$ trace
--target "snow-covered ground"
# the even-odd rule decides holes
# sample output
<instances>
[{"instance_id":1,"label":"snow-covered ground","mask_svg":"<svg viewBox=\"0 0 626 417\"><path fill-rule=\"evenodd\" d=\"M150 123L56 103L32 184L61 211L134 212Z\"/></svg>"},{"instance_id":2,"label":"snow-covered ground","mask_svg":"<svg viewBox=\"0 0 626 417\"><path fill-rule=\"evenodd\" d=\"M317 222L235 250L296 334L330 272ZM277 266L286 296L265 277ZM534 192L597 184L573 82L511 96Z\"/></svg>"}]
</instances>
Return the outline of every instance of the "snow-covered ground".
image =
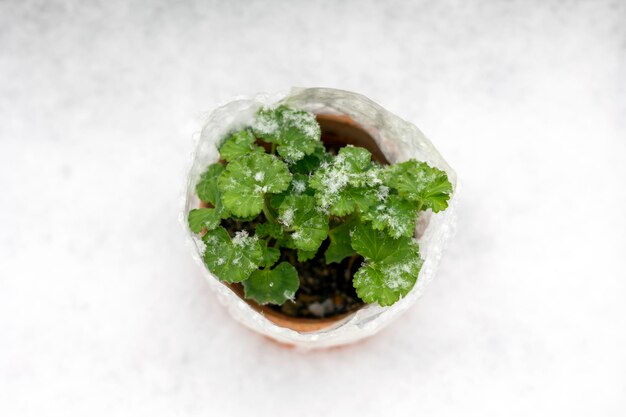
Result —
<instances>
[{"instance_id":1,"label":"snow-covered ground","mask_svg":"<svg viewBox=\"0 0 626 417\"><path fill-rule=\"evenodd\" d=\"M0 416L279 416L292 413L304 416L469 416L626 415L626 104L626 3L618 1L419 1L349 1L99 2L14 0L0 2ZM179 201L194 134L209 110L234 95L285 90L294 85L337 87L362 93L419 126L458 172L462 187L458 232L426 294L406 316L374 338L351 347L308 353L285 349L239 326L218 304L191 257L178 222Z\"/></svg>"}]
</instances>

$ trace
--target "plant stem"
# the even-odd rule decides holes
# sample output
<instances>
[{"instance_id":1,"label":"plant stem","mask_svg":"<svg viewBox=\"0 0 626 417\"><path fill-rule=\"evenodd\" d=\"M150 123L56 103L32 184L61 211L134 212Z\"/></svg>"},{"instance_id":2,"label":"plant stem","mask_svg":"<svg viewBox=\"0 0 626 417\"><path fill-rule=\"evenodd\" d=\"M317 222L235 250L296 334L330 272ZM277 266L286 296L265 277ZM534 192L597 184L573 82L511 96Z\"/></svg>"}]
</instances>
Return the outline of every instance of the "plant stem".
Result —
<instances>
[{"instance_id":1,"label":"plant stem","mask_svg":"<svg viewBox=\"0 0 626 417\"><path fill-rule=\"evenodd\" d=\"M358 257L358 256L359 255L355 254L350 257L350 258L346 269L344 273L345 278L348 279L351 277L352 269L354 263Z\"/></svg>"},{"instance_id":2,"label":"plant stem","mask_svg":"<svg viewBox=\"0 0 626 417\"><path fill-rule=\"evenodd\" d=\"M275 217L272 212L271 208L268 203L269 199L266 197L264 200L263 209L262 209L265 216L268 221L275 223L277 222Z\"/></svg>"},{"instance_id":3,"label":"plant stem","mask_svg":"<svg viewBox=\"0 0 626 417\"><path fill-rule=\"evenodd\" d=\"M277 143L272 143L271 148L271 154L275 154L276 144Z\"/></svg>"}]
</instances>

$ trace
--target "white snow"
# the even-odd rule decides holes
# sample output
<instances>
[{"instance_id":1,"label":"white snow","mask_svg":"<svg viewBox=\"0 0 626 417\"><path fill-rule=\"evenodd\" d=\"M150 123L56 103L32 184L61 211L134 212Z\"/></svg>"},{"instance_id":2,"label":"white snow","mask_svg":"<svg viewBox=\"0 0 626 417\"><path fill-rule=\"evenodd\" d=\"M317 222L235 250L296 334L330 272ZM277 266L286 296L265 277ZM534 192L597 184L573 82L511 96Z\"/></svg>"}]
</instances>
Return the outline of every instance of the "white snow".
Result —
<instances>
[{"instance_id":1,"label":"white snow","mask_svg":"<svg viewBox=\"0 0 626 417\"><path fill-rule=\"evenodd\" d=\"M389 193L389 188L386 186L383 185L379 186L377 193L377 198L380 200L385 200L387 197Z\"/></svg>"},{"instance_id":2,"label":"white snow","mask_svg":"<svg viewBox=\"0 0 626 417\"><path fill-rule=\"evenodd\" d=\"M241 230L243 231L237 231L234 236L232 240L233 244L234 244L241 247L243 247L247 242L249 238L250 240L248 232L245 230Z\"/></svg>"},{"instance_id":3,"label":"white snow","mask_svg":"<svg viewBox=\"0 0 626 417\"><path fill-rule=\"evenodd\" d=\"M285 121L303 132L307 138L311 139L318 138L320 134L320 128L316 121L315 117L313 114L306 112L297 112L288 110L283 112L283 118Z\"/></svg>"},{"instance_id":4,"label":"white snow","mask_svg":"<svg viewBox=\"0 0 626 417\"><path fill-rule=\"evenodd\" d=\"M305 191L306 187L306 183L304 181L298 180L293 180L292 185L293 183L293 188L296 193L296 194L300 194Z\"/></svg>"},{"instance_id":5,"label":"white snow","mask_svg":"<svg viewBox=\"0 0 626 417\"><path fill-rule=\"evenodd\" d=\"M272 134L276 132L279 127L277 121L272 117L264 117L256 117L253 124L253 129L258 132L265 134ZM268 106L264 108L267 110L271 110L273 108Z\"/></svg>"},{"instance_id":6,"label":"white snow","mask_svg":"<svg viewBox=\"0 0 626 417\"><path fill-rule=\"evenodd\" d=\"M280 218L280 220L286 227L290 227L293 221L295 213L295 209L290 207L285 210Z\"/></svg>"},{"instance_id":7,"label":"white snow","mask_svg":"<svg viewBox=\"0 0 626 417\"><path fill-rule=\"evenodd\" d=\"M573 1L429 1L256 2L190 2L58 1L0 1L0 314L0 415L9 417L198 416L283 416L298 410L307 416L484 416L626 416L626 302L626 197L623 183L626 178L625 2L619 0ZM443 257L439 273L417 304L381 333L353 346L308 353L276 344L235 322L204 280L203 269L192 258L176 216L193 137L211 109L235 95L288 90L292 86L328 85L360 92L419 126L458 172L461 183L458 230ZM593 198L581 203L581 190Z\"/></svg>"}]
</instances>

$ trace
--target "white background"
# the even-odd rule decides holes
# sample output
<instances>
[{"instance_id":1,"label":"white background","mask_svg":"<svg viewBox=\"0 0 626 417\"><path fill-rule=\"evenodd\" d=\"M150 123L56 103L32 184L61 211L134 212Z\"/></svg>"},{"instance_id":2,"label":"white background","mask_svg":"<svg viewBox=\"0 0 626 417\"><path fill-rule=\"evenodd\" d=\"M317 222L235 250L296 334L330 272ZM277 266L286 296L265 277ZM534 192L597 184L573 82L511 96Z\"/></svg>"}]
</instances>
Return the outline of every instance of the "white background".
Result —
<instances>
[{"instance_id":1,"label":"white background","mask_svg":"<svg viewBox=\"0 0 626 417\"><path fill-rule=\"evenodd\" d=\"M145 1L59 2L1 1L0 6L0 416L409 416L626 416L626 3L617 1L493 1L207 2ZM211 108L235 95L286 90L293 85L335 87L362 93L419 126L457 171L463 187L457 236L449 247L436 280L409 314L374 338L350 347L309 353L285 349L245 329L230 319L211 293L185 244L178 219L179 201L194 134Z\"/></svg>"}]
</instances>

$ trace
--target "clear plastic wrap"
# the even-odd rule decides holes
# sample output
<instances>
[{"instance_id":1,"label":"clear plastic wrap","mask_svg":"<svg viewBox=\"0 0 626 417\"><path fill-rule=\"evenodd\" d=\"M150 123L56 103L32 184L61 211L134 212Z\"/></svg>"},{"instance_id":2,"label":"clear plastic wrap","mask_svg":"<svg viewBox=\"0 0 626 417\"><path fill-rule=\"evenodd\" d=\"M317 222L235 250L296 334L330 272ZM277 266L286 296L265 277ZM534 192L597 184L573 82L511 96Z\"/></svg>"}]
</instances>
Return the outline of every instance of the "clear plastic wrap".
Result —
<instances>
[{"instance_id":1,"label":"clear plastic wrap","mask_svg":"<svg viewBox=\"0 0 626 417\"><path fill-rule=\"evenodd\" d=\"M235 100L214 110L208 118L196 143L188 176L183 212L181 217L196 259L200 265L209 283L217 294L220 301L235 319L253 330L281 342L305 348L328 347L351 343L376 333L404 313L421 295L424 289L434 277L446 243L455 229L457 194L457 182L455 173L429 141L416 126L394 115L362 95L340 90L323 88L293 88L289 94L271 97L264 95ZM312 332L300 332L275 324L243 300L230 288L219 281L202 263L203 242L187 229L185 218L190 209L198 207L199 201L195 192L195 186L206 167L219 159L217 147L222 139L231 131L249 124L257 110L264 105L272 105L279 102L318 114L347 115L372 136L388 161L392 163L414 158L446 171L455 191L446 210L439 213L423 213L417 227L420 250L424 262L416 284L408 295L390 307L367 305L324 329Z\"/></svg>"}]
</instances>

